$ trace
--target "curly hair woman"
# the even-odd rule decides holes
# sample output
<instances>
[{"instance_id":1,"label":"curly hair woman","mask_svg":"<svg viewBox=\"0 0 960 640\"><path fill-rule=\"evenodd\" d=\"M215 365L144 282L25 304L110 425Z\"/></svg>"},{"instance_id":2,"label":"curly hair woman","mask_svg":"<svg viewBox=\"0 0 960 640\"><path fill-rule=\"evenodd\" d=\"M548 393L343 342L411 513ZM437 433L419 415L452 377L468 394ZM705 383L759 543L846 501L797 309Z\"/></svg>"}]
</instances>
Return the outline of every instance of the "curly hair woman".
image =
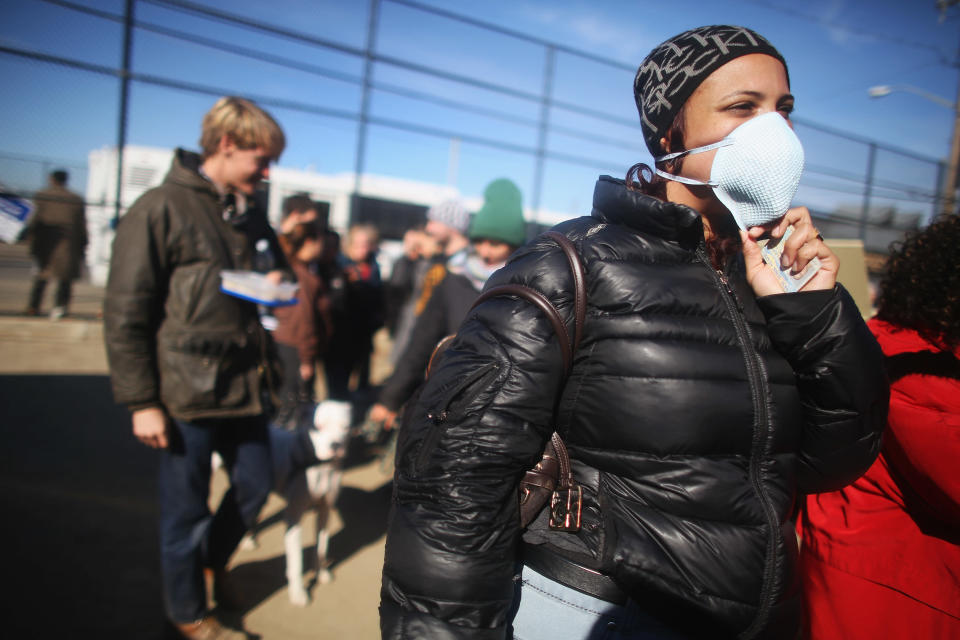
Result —
<instances>
[{"instance_id":1,"label":"curly hair woman","mask_svg":"<svg viewBox=\"0 0 960 640\"><path fill-rule=\"evenodd\" d=\"M892 388L888 425L880 457L863 477L840 491L808 497L802 522L804 585L810 638L855 640L870 638L960 638L960 476L956 469L960 452L960 217L951 214L906 239L890 256L881 285L877 316L868 323L884 351Z\"/></svg>"},{"instance_id":2,"label":"curly hair woman","mask_svg":"<svg viewBox=\"0 0 960 640\"><path fill-rule=\"evenodd\" d=\"M602 175L595 186L592 213L554 227L572 243L585 272L586 320L571 333L581 337L567 377L559 339L545 312L521 298L491 297L470 312L406 417L399 435L393 511L387 536L380 609L383 638L584 639L602 638L794 638L800 628L798 552L791 516L799 493L836 490L857 478L876 458L888 402L880 351L847 292L836 281L839 260L819 236L806 209L790 206L802 168L802 148L788 121L794 102L783 57L761 35L743 27L716 25L686 31L659 46L642 62L632 88L647 146L655 158L657 192ZM582 495L579 523L558 531L546 508L525 530L521 527L517 489L521 477L539 458L553 430L563 436ZM564 252L552 238L543 237L518 250L485 286L514 284L538 290L573 326L577 288ZM786 293L777 271L764 265L758 240L767 233L784 249L781 265L796 275L813 274L800 291Z\"/></svg>"},{"instance_id":3,"label":"curly hair woman","mask_svg":"<svg viewBox=\"0 0 960 640\"><path fill-rule=\"evenodd\" d=\"M887 323L914 330L924 339L945 351L954 351L960 344L960 218L956 215L941 217L923 231L909 236L889 258L880 290L877 317Z\"/></svg>"}]
</instances>

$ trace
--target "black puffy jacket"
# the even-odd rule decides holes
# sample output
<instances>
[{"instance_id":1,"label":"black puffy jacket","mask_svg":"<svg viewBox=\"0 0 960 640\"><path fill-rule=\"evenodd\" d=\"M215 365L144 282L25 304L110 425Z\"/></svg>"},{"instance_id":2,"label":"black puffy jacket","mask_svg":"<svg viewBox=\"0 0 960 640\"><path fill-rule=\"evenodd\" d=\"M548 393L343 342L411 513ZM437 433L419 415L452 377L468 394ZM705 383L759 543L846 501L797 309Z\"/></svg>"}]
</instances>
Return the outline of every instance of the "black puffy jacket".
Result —
<instances>
[{"instance_id":1,"label":"black puffy jacket","mask_svg":"<svg viewBox=\"0 0 960 640\"><path fill-rule=\"evenodd\" d=\"M794 638L800 625L796 569L797 543L790 518L797 493L836 490L858 477L877 456L888 397L881 353L844 288L755 298L744 277L741 259L719 274L707 259L700 216L692 209L628 191L622 181L602 176L595 191L593 214L558 226L576 245L586 270L588 309L583 337L570 378L563 384L560 350L548 321L527 301L495 297L470 312L402 428L381 596L381 626L384 638L502 638L506 635L520 535L515 487L522 473L536 461L551 431L554 400L559 396L557 427L566 440L585 494L582 530L577 534L528 529L526 542L546 544L609 575L650 613L687 630L709 630L711 637ZM564 256L552 241L541 240L524 247L486 284L523 283L545 293L569 319L573 316L571 276Z\"/></svg>"}]
</instances>

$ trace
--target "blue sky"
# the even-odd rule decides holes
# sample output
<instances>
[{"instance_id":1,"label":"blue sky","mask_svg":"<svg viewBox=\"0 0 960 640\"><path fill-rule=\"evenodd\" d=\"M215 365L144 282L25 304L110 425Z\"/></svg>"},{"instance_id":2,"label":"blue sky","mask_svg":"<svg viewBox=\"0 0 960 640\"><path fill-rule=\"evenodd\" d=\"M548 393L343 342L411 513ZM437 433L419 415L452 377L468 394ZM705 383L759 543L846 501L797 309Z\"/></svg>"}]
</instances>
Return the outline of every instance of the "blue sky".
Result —
<instances>
[{"instance_id":1,"label":"blue sky","mask_svg":"<svg viewBox=\"0 0 960 640\"><path fill-rule=\"evenodd\" d=\"M552 92L556 100L609 114L625 123L613 124L557 109L550 110L551 124L596 132L595 142L552 131L547 144L553 152L595 159L597 165L586 167L555 159L545 162L541 206L572 214L587 213L596 174L622 175L632 162L650 160L642 142L631 91L632 70L653 46L686 28L713 23L745 24L766 36L788 60L797 118L934 158L946 158L954 116L950 110L911 93L897 92L879 100L868 97L866 88L879 84L908 84L953 101L959 74L953 65L960 39L960 26L954 11L941 23L933 0L809 0L717 0L661 1L421 0L426 4L620 62L622 69L558 53ZM82 164L90 150L115 143L119 83L113 78L0 53L0 75L6 92L0 108L0 153L48 157ZM383 0L376 52L534 94L543 88L544 47ZM359 109L361 90L356 84L180 41L152 30L136 30L133 54L135 72L351 113ZM389 89L373 91L370 108L373 118L411 123L534 147L540 104L377 62L373 79ZM11 0L0 5L0 45L115 67L120 64L121 25L41 0ZM362 1L281 0L193 0L199 3L358 49L365 45L369 3ZM136 18L157 27L175 29L355 77L362 75L363 60L348 53L328 50L193 15L153 2L138 2ZM195 147L201 118L214 97L142 83L133 83L128 140L132 144ZM868 148L800 125L796 128L807 150L808 170L797 200L816 207L859 206L861 186L837 177L864 175ZM271 107L291 139L280 165L336 173L354 169L357 125L353 120ZM449 176L450 139L371 125L368 139L366 171L444 184ZM489 180L503 175L516 179L531 205L535 161L528 155L463 141L454 183L466 197L478 195ZM932 188L937 172L933 165L882 152L876 158L877 181ZM423 92L512 116L516 123L398 95L396 91ZM0 183L17 184L40 172L29 164L0 160ZM119 15L123 0L73 0L78 4ZM920 210L922 203L888 200L903 210ZM879 191L873 201L885 202Z\"/></svg>"}]
</instances>

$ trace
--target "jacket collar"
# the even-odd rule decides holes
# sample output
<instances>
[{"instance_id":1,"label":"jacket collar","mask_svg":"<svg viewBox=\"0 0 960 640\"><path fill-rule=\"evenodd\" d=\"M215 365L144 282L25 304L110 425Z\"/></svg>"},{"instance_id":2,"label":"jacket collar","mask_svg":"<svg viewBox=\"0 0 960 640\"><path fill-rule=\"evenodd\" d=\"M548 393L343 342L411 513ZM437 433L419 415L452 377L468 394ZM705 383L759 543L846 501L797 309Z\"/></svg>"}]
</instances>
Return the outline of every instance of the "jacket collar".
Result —
<instances>
[{"instance_id":1,"label":"jacket collar","mask_svg":"<svg viewBox=\"0 0 960 640\"><path fill-rule=\"evenodd\" d=\"M665 240L697 244L703 239L702 222L698 213L689 206L663 201L651 196L627 189L625 182L607 175L601 175L597 181L594 194L592 216L604 222L624 225L643 233L657 236Z\"/></svg>"},{"instance_id":2,"label":"jacket collar","mask_svg":"<svg viewBox=\"0 0 960 640\"><path fill-rule=\"evenodd\" d=\"M200 174L199 170L202 163L201 155L181 148L176 148L172 166L165 178L165 182L172 183L199 191L209 192L215 198L219 200L220 196L214 184Z\"/></svg>"}]
</instances>

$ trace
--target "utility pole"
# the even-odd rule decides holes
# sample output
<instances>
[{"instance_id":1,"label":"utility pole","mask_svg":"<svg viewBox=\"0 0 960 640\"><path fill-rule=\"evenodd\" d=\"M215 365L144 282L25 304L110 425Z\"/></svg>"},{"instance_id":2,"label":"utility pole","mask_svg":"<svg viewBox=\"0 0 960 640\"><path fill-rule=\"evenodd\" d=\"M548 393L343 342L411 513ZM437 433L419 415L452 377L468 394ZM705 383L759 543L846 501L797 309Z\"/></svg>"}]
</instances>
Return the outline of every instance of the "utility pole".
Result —
<instances>
[{"instance_id":1,"label":"utility pole","mask_svg":"<svg viewBox=\"0 0 960 640\"><path fill-rule=\"evenodd\" d=\"M953 131L949 161L946 178L943 188L942 212L946 214L951 214L955 212L956 206L957 175L960 170L960 81L958 81L957 95L953 104L954 114ZM940 11L939 22L944 22L948 8L957 4L960 0L937 0L937 7ZM960 69L960 47L954 59L953 63L954 69Z\"/></svg>"},{"instance_id":2,"label":"utility pole","mask_svg":"<svg viewBox=\"0 0 960 640\"><path fill-rule=\"evenodd\" d=\"M939 21L941 23L945 21L946 17L947 9L951 6L957 5L960 0L937 0L936 5L940 12Z\"/></svg>"},{"instance_id":3,"label":"utility pole","mask_svg":"<svg viewBox=\"0 0 960 640\"><path fill-rule=\"evenodd\" d=\"M958 88L957 95L954 105L954 116L953 133L949 161L944 189L943 206L943 213L948 214L953 213L956 208L957 175L960 170L960 82L958 82Z\"/></svg>"}]
</instances>

